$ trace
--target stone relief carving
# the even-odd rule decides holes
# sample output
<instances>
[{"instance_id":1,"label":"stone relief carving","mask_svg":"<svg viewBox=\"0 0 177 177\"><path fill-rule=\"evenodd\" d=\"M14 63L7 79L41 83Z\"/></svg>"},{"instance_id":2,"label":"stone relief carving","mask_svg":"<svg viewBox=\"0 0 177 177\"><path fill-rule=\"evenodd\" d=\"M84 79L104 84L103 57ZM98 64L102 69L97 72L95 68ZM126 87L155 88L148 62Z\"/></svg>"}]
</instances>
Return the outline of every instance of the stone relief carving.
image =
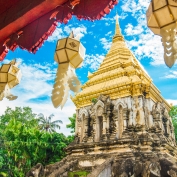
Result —
<instances>
[{"instance_id":1,"label":"stone relief carving","mask_svg":"<svg viewBox=\"0 0 177 177\"><path fill-rule=\"evenodd\" d=\"M137 131L146 131L159 133L158 136L159 138L161 135L161 141L168 141L174 143L175 141L174 132L170 117L169 117L167 109L165 108L165 104L158 102L153 104L151 111L146 100L144 96L132 97L128 99L119 99L116 101L114 100L112 101L109 96L100 95L96 103L89 107L79 109L78 124L78 138L82 138L81 142L91 142L95 141L95 137L99 141L104 141L116 139L126 135L126 137L131 136L129 132L135 129ZM85 116L83 125L82 120L83 115ZM83 135L81 136L83 130ZM128 103L125 102L128 100ZM165 140L164 136L166 136Z\"/></svg>"},{"instance_id":2,"label":"stone relief carving","mask_svg":"<svg viewBox=\"0 0 177 177\"><path fill-rule=\"evenodd\" d=\"M134 100L134 105L135 111L134 109L135 114L133 115L136 117L134 117L136 124L136 126L144 126L145 124L145 117L144 112L143 97L141 96L137 97L135 97Z\"/></svg>"},{"instance_id":3,"label":"stone relief carving","mask_svg":"<svg viewBox=\"0 0 177 177\"><path fill-rule=\"evenodd\" d=\"M87 110L88 109L82 108L79 110L79 118L81 119L83 114L86 114L84 115L88 117L89 115L89 114Z\"/></svg>"},{"instance_id":4,"label":"stone relief carving","mask_svg":"<svg viewBox=\"0 0 177 177\"><path fill-rule=\"evenodd\" d=\"M174 132L174 130L170 127L174 127L172 126L171 125L171 120L168 114L168 112L166 108L165 109L165 104L163 103L157 102L159 103L155 103L152 108L152 113L154 124L154 125L156 132L162 133L161 134L166 136L167 139L168 137L167 141L171 142L173 144L175 143Z\"/></svg>"},{"instance_id":5,"label":"stone relief carving","mask_svg":"<svg viewBox=\"0 0 177 177\"><path fill-rule=\"evenodd\" d=\"M161 107L159 102L158 102L154 104L152 108L152 116L153 114L154 125L156 129L163 130L162 125L162 119L161 121L162 116Z\"/></svg>"},{"instance_id":6,"label":"stone relief carving","mask_svg":"<svg viewBox=\"0 0 177 177\"><path fill-rule=\"evenodd\" d=\"M118 110L118 109L120 105L124 108L127 108L127 104L120 100L118 100L114 105L114 109L117 110Z\"/></svg>"},{"instance_id":7,"label":"stone relief carving","mask_svg":"<svg viewBox=\"0 0 177 177\"><path fill-rule=\"evenodd\" d=\"M77 129L78 128L77 132L78 132L77 134L78 138L81 142L85 142L87 137L88 129L88 120L89 114L87 110L88 109L82 108L79 110L79 115L77 121L78 121L78 125Z\"/></svg>"},{"instance_id":8,"label":"stone relief carving","mask_svg":"<svg viewBox=\"0 0 177 177\"><path fill-rule=\"evenodd\" d=\"M98 107L97 112L97 116L102 116L104 111L102 107L100 107L102 106Z\"/></svg>"}]
</instances>

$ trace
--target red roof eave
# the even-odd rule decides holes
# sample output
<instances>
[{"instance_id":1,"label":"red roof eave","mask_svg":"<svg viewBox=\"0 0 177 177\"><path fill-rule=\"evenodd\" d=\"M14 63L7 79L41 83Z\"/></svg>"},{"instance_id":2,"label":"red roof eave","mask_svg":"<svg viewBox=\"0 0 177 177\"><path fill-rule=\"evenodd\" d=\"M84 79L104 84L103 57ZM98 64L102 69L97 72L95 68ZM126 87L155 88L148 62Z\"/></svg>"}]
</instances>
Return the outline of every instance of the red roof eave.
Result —
<instances>
[{"instance_id":1,"label":"red roof eave","mask_svg":"<svg viewBox=\"0 0 177 177\"><path fill-rule=\"evenodd\" d=\"M76 15L78 19L98 20L106 14L108 14L115 4L117 4L117 0L80 0L80 2L73 10L71 7L71 2L76 0L69 1L67 0L40 0L30 1L30 4L27 8L25 5L24 0L14 0L17 4L11 4L6 7L6 11L2 12L2 8L0 8L0 14L1 14L0 18L1 24L0 22L0 60L3 60L7 53L8 49L15 50L18 46L31 52L34 53L38 50L38 48L42 46L43 42L52 34L56 27L58 22L65 23L65 25L72 16L72 15ZM15 8L16 10L19 4L21 12L11 14L11 10L13 13ZM2 23L6 19L6 23ZM10 18L11 15L14 18ZM35 2L34 5L32 2Z\"/></svg>"}]
</instances>

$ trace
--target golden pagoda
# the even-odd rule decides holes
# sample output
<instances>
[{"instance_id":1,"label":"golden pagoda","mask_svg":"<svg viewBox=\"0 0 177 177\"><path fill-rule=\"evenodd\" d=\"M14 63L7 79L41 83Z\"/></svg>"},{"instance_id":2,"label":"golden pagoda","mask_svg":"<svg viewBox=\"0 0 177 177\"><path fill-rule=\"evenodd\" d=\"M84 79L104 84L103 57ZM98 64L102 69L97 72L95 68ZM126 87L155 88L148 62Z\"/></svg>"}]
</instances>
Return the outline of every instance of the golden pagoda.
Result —
<instances>
[{"instance_id":1,"label":"golden pagoda","mask_svg":"<svg viewBox=\"0 0 177 177\"><path fill-rule=\"evenodd\" d=\"M150 98L155 102L164 102L168 109L170 108L166 101L161 97L160 92L153 83L152 80L140 63L135 57L127 46L125 42L124 38L121 32L118 21L118 17L116 15L116 21L115 34L114 34L111 47L108 53L104 59L98 70L92 74L90 72L88 75L89 80L82 86L82 91L73 98L72 99L78 109L85 106L90 105L93 98L97 98L100 94L109 95L111 99L115 99L130 96L146 95L146 98Z\"/></svg>"},{"instance_id":2,"label":"golden pagoda","mask_svg":"<svg viewBox=\"0 0 177 177\"><path fill-rule=\"evenodd\" d=\"M116 18L116 25L115 34L113 38L111 48L97 71L88 75L89 80L83 85L82 90L72 99L77 107L76 114L75 137L74 141L66 148L67 156L59 162L46 166L44 172L46 177L79 177L83 176L92 177L177 177L177 151L173 126L171 118L168 113L170 107L160 94L160 92L154 85L151 78L146 72L138 61L127 47L124 38L121 33L118 22L118 18ZM38 164L31 173L35 174L35 170L42 169Z\"/></svg>"}]
</instances>

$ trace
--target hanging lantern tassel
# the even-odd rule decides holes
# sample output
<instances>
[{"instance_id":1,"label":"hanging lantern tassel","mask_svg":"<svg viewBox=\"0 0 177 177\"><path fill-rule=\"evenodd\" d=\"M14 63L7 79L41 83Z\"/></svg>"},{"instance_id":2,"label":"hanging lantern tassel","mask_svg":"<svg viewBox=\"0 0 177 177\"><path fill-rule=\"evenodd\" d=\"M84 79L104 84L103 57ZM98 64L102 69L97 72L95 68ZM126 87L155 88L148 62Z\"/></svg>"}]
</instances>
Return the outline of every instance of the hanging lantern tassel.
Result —
<instances>
[{"instance_id":1,"label":"hanging lantern tassel","mask_svg":"<svg viewBox=\"0 0 177 177\"><path fill-rule=\"evenodd\" d=\"M149 6L146 14L147 18L147 23L148 27L152 30L153 33L162 37L162 44L164 48L164 60L167 66L171 68L174 64L177 58L177 34L176 36L177 28L177 1L175 0L151 0L151 2Z\"/></svg>"},{"instance_id":2,"label":"hanging lantern tassel","mask_svg":"<svg viewBox=\"0 0 177 177\"><path fill-rule=\"evenodd\" d=\"M0 68L0 101L2 101L4 97L5 97L11 101L17 99L17 96L15 96L10 93L10 89L11 89L20 83L21 77L22 76L21 73L20 69L18 67L19 63L14 60L12 61L8 64L3 64Z\"/></svg>"},{"instance_id":3,"label":"hanging lantern tassel","mask_svg":"<svg viewBox=\"0 0 177 177\"><path fill-rule=\"evenodd\" d=\"M168 27L168 29L164 28L163 27L160 31L160 35L161 33L162 38L161 40L164 47L164 59L167 66L171 68L174 64L177 58L177 43L175 27L174 25L171 25L171 28Z\"/></svg>"},{"instance_id":4,"label":"hanging lantern tassel","mask_svg":"<svg viewBox=\"0 0 177 177\"><path fill-rule=\"evenodd\" d=\"M79 67L81 67L83 60L85 56L85 49L78 39L74 38L73 32L72 32L69 37L62 39L58 40L57 44L54 58L59 64L59 65L56 76L55 83L53 87L53 89L51 99L53 104L55 108L58 108L60 105L62 109L67 100L70 89L71 90L76 93L80 91L81 86L80 82L77 77L75 73L75 69Z\"/></svg>"}]
</instances>

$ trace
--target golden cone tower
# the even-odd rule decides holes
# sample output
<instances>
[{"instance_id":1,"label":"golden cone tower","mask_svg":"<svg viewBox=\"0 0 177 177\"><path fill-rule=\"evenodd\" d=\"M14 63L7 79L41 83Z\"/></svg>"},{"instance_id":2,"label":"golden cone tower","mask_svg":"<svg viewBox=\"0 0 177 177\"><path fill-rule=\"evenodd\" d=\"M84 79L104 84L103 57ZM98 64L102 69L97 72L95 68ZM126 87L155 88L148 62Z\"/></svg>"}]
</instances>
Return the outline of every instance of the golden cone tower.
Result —
<instances>
[{"instance_id":1,"label":"golden cone tower","mask_svg":"<svg viewBox=\"0 0 177 177\"><path fill-rule=\"evenodd\" d=\"M109 95L111 99L115 99L130 96L136 96L143 95L147 98L151 98L155 102L164 102L169 109L169 106L165 100L164 100L160 94L160 92L153 83L152 80L138 60L135 57L127 46L123 36L120 29L118 19L118 15L116 15L115 33L112 40L112 44L109 51L105 57L98 70L93 73L88 75L88 80L82 87L82 91L72 98L72 99L78 109L79 108L93 104L92 103L91 100L98 97L101 94L105 95Z\"/></svg>"}]
</instances>

